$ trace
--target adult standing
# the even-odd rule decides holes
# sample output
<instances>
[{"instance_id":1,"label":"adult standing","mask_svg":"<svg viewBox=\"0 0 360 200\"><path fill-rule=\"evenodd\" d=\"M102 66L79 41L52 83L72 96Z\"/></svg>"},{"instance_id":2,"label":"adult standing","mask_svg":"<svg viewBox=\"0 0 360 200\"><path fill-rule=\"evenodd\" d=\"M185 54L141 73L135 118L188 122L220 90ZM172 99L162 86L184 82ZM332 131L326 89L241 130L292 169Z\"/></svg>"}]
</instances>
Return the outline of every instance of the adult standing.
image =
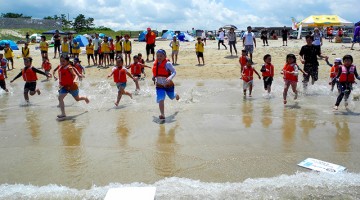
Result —
<instances>
[{"instance_id":1,"label":"adult standing","mask_svg":"<svg viewBox=\"0 0 360 200\"><path fill-rule=\"evenodd\" d=\"M360 23L356 23L355 26L353 39L352 43L351 50L355 50L354 49L353 47L355 43L359 43L360 45Z\"/></svg>"},{"instance_id":2,"label":"adult standing","mask_svg":"<svg viewBox=\"0 0 360 200\"><path fill-rule=\"evenodd\" d=\"M61 37L59 33L59 30L56 30L54 36L53 35L54 41L54 57L53 57L55 60L57 53L58 51L59 53L59 57L60 55L60 51L61 41Z\"/></svg>"},{"instance_id":3,"label":"adult standing","mask_svg":"<svg viewBox=\"0 0 360 200\"><path fill-rule=\"evenodd\" d=\"M327 27L326 31L327 29L327 36L329 40L329 42L332 42L333 36L333 29L334 31L333 26L329 26L331 27Z\"/></svg>"},{"instance_id":4,"label":"adult standing","mask_svg":"<svg viewBox=\"0 0 360 200\"><path fill-rule=\"evenodd\" d=\"M328 58L327 56L323 56L318 48L314 45L313 44L313 40L314 42L313 36L307 34L306 39L306 45L302 46L302 47L299 54L300 54L300 59L302 64L304 64L304 71L306 72L303 76L303 86L306 90L310 77L312 78L311 84L313 85L316 80L317 82L318 78L318 69L319 63L317 59L318 55L321 58Z\"/></svg>"},{"instance_id":5,"label":"adult standing","mask_svg":"<svg viewBox=\"0 0 360 200\"><path fill-rule=\"evenodd\" d=\"M265 46L266 43L266 46L270 46L268 44L268 35L267 37L268 33L268 31L266 28L262 30L261 33L261 38L263 42L263 46Z\"/></svg>"},{"instance_id":6,"label":"adult standing","mask_svg":"<svg viewBox=\"0 0 360 200\"><path fill-rule=\"evenodd\" d=\"M157 102L159 105L160 114L159 119L161 120L165 120L165 109L164 102L166 95L172 100L174 99L179 100L179 95L175 93L174 88L175 88L173 83L172 80L175 76L176 75L176 71L172 64L166 59L166 51L162 49L159 49L156 54L156 61L155 61L152 69L153 75L153 80L156 85L156 88Z\"/></svg>"},{"instance_id":7,"label":"adult standing","mask_svg":"<svg viewBox=\"0 0 360 200\"><path fill-rule=\"evenodd\" d=\"M203 43L204 41L205 47L206 45L206 41L207 39L206 34L204 30L202 30L202 35L201 36Z\"/></svg>"},{"instance_id":8,"label":"adult standing","mask_svg":"<svg viewBox=\"0 0 360 200\"><path fill-rule=\"evenodd\" d=\"M156 34L152 31L150 27L148 27L147 30L147 34L145 35L146 47L146 51L147 57L146 61L149 61L149 54L151 53L153 58L153 62L154 60L155 48Z\"/></svg>"},{"instance_id":9,"label":"adult standing","mask_svg":"<svg viewBox=\"0 0 360 200\"><path fill-rule=\"evenodd\" d=\"M323 44L322 38L322 34L318 28L314 28L314 33L312 35L314 39L313 44L317 49L318 47L318 49L321 54L321 47Z\"/></svg>"},{"instance_id":10,"label":"adult standing","mask_svg":"<svg viewBox=\"0 0 360 200\"><path fill-rule=\"evenodd\" d=\"M234 50L237 56L236 41L236 33L234 32L234 28L230 28L229 32L228 33L228 38L230 49L231 56L233 55L232 52L232 47L234 47Z\"/></svg>"},{"instance_id":11,"label":"adult standing","mask_svg":"<svg viewBox=\"0 0 360 200\"><path fill-rule=\"evenodd\" d=\"M95 38L93 39L94 49L95 64L96 66L98 62L99 48L99 47L102 41L99 37L99 34L97 33L95 33ZM100 62L100 57L99 60Z\"/></svg>"},{"instance_id":12,"label":"adult standing","mask_svg":"<svg viewBox=\"0 0 360 200\"><path fill-rule=\"evenodd\" d=\"M29 41L30 37L29 39L30 36L28 32L26 32L26 42L29 43Z\"/></svg>"},{"instance_id":13,"label":"adult standing","mask_svg":"<svg viewBox=\"0 0 360 200\"><path fill-rule=\"evenodd\" d=\"M220 44L222 44L225 48L226 49L227 49L226 45L224 43L225 33L223 29L221 27L219 30L218 39L219 37L218 44L218 50L220 50Z\"/></svg>"},{"instance_id":14,"label":"adult standing","mask_svg":"<svg viewBox=\"0 0 360 200\"><path fill-rule=\"evenodd\" d=\"M246 31L243 35L243 47L244 47L247 54L250 54L250 58L252 62L252 56L254 48L256 48L256 39L254 33L253 34L251 26L250 26L247 27L247 33Z\"/></svg>"},{"instance_id":15,"label":"adult standing","mask_svg":"<svg viewBox=\"0 0 360 200\"><path fill-rule=\"evenodd\" d=\"M286 27L285 25L281 31L283 43L283 46L287 46L287 40L289 33L289 32Z\"/></svg>"}]
</instances>

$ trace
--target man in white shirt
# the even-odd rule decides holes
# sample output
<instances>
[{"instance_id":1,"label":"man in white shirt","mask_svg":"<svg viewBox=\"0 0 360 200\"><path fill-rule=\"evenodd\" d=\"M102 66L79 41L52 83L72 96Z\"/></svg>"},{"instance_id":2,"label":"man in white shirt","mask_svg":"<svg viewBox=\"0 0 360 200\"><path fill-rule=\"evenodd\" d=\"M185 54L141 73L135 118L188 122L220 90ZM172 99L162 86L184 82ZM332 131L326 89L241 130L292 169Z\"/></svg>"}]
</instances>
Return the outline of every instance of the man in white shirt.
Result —
<instances>
[{"instance_id":1,"label":"man in white shirt","mask_svg":"<svg viewBox=\"0 0 360 200\"><path fill-rule=\"evenodd\" d=\"M97 33L95 33L95 38L93 39L94 49L95 65L97 65L97 59L99 52L98 54L99 45L99 43L100 45L102 41L99 37L99 34ZM99 59L100 61L100 58Z\"/></svg>"},{"instance_id":2,"label":"man in white shirt","mask_svg":"<svg viewBox=\"0 0 360 200\"><path fill-rule=\"evenodd\" d=\"M256 49L256 41L254 33L251 32L252 29L251 26L248 26L247 29L248 32L245 32L243 36L243 48L244 46L246 51L248 55L249 54L250 54L250 58L252 62L252 54L255 46Z\"/></svg>"},{"instance_id":3,"label":"man in white shirt","mask_svg":"<svg viewBox=\"0 0 360 200\"><path fill-rule=\"evenodd\" d=\"M222 28L220 28L219 31L219 37L218 46L218 50L220 50L220 44L222 44L225 48L226 50L227 48L227 47L224 43L225 32L224 32Z\"/></svg>"}]
</instances>

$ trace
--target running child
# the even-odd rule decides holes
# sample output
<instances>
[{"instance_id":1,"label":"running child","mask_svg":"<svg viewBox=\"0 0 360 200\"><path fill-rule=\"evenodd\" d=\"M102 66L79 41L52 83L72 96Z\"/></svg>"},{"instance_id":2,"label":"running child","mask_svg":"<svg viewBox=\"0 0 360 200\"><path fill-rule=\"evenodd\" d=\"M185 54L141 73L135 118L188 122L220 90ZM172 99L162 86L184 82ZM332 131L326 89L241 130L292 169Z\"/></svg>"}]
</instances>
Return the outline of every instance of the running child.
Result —
<instances>
[{"instance_id":1,"label":"running child","mask_svg":"<svg viewBox=\"0 0 360 200\"><path fill-rule=\"evenodd\" d=\"M0 67L3 71L5 78L7 78L7 71L8 63L7 59L4 58L2 53L0 53Z\"/></svg>"},{"instance_id":2,"label":"running child","mask_svg":"<svg viewBox=\"0 0 360 200\"><path fill-rule=\"evenodd\" d=\"M108 76L108 78L112 76L113 76L114 82L115 82L118 89L118 93L116 102L115 103L116 106L118 106L120 101L123 94L127 95L131 98L132 98L132 94L126 91L125 90L127 82L126 74L128 76L135 81L134 78L123 65L123 60L122 58L118 58L116 61L116 67L113 68L111 73Z\"/></svg>"},{"instance_id":3,"label":"running child","mask_svg":"<svg viewBox=\"0 0 360 200\"><path fill-rule=\"evenodd\" d=\"M50 75L49 75L44 72L39 70L32 66L32 58L30 57L26 58L24 58L24 64L25 66L18 75L13 78L10 82L11 83L21 76L22 76L24 81L25 81L24 90L24 98L26 102L29 102L29 93L32 97L36 92L39 96L41 94L40 90L37 88L36 87L37 82L36 82L38 79L36 74L38 73L43 75L47 77L50 77Z\"/></svg>"},{"instance_id":4,"label":"running child","mask_svg":"<svg viewBox=\"0 0 360 200\"><path fill-rule=\"evenodd\" d=\"M241 69L240 67L241 71L240 69L240 74L242 74L243 70L243 69L246 65L248 57L247 59L247 52L246 50L242 50L241 56L239 58L239 62Z\"/></svg>"},{"instance_id":5,"label":"running child","mask_svg":"<svg viewBox=\"0 0 360 200\"><path fill-rule=\"evenodd\" d=\"M249 88L249 97L252 97L253 81L253 73L255 72L258 76L259 79L261 79L261 78L258 72L253 68L251 59L249 58L248 57L246 65L243 70L242 75L243 85L243 89L244 97L246 97L247 88Z\"/></svg>"},{"instance_id":6,"label":"running child","mask_svg":"<svg viewBox=\"0 0 360 200\"><path fill-rule=\"evenodd\" d=\"M75 58L79 58L79 55L81 51L80 46L80 44L76 41L78 40L73 39L72 49L72 53L74 57Z\"/></svg>"},{"instance_id":7,"label":"running child","mask_svg":"<svg viewBox=\"0 0 360 200\"><path fill-rule=\"evenodd\" d=\"M340 92L339 87L337 79L336 78L334 82L333 79L337 76L339 69L340 66L342 65L341 58L335 58L334 63L333 65L329 63L328 58L325 59L325 60L327 64L331 67L330 70L330 80L329 85L331 85L331 91L333 91L335 85L337 86L339 94Z\"/></svg>"},{"instance_id":8,"label":"running child","mask_svg":"<svg viewBox=\"0 0 360 200\"><path fill-rule=\"evenodd\" d=\"M45 36L41 36L41 41L39 45L41 53L41 57L48 57L48 49L49 45L46 41L46 37Z\"/></svg>"},{"instance_id":9,"label":"running child","mask_svg":"<svg viewBox=\"0 0 360 200\"><path fill-rule=\"evenodd\" d=\"M129 41L130 36L127 34L123 37L125 37L125 41L123 43L124 52L125 56L125 65L128 65L129 62L129 66L131 62L131 58L132 46L130 39Z\"/></svg>"},{"instance_id":10,"label":"running child","mask_svg":"<svg viewBox=\"0 0 360 200\"><path fill-rule=\"evenodd\" d=\"M10 91L6 88L5 75L5 70L1 68L0 69L0 88L1 88L7 92L8 92Z\"/></svg>"},{"instance_id":11,"label":"running child","mask_svg":"<svg viewBox=\"0 0 360 200\"><path fill-rule=\"evenodd\" d=\"M30 57L30 50L28 46L28 45L27 41L24 45L24 47L22 47L22 57L25 58Z\"/></svg>"},{"instance_id":12,"label":"running child","mask_svg":"<svg viewBox=\"0 0 360 200\"><path fill-rule=\"evenodd\" d=\"M11 62L11 65L12 69L16 69L14 67L14 58L13 60L14 55L13 50L11 48L9 43L7 43L5 44L4 53L6 60L7 58L8 64L7 62L8 68L9 71L10 69L9 63Z\"/></svg>"},{"instance_id":13,"label":"running child","mask_svg":"<svg viewBox=\"0 0 360 200\"><path fill-rule=\"evenodd\" d=\"M197 37L197 43L195 44L195 48L198 61L198 65L200 65L200 58L202 58L203 65L205 65L204 61L204 57L203 52L204 54L204 44L201 40L201 37Z\"/></svg>"},{"instance_id":14,"label":"running child","mask_svg":"<svg viewBox=\"0 0 360 200\"><path fill-rule=\"evenodd\" d=\"M274 67L271 63L271 55L267 54L263 57L264 62L265 62L262 66L261 70L264 83L264 89L267 90L267 91L269 95L271 91L271 87L274 75Z\"/></svg>"},{"instance_id":15,"label":"running child","mask_svg":"<svg viewBox=\"0 0 360 200\"><path fill-rule=\"evenodd\" d=\"M169 45L172 49L172 62L173 66L175 64L176 66L177 62L178 54L180 45L179 41L178 41L176 36L174 34L173 39L170 43Z\"/></svg>"},{"instance_id":16,"label":"running child","mask_svg":"<svg viewBox=\"0 0 360 200\"><path fill-rule=\"evenodd\" d=\"M58 119L62 119L66 117L64 99L68 93L70 93L76 101L80 101L84 100L87 103L89 103L89 99L85 96L79 96L79 91L77 83L78 77L75 71L71 65L69 63L69 57L61 57L60 60L60 67L58 68L59 80L59 96L58 96L60 111L61 109L61 114L57 115ZM53 72L54 79L57 80L57 78L55 75L56 68Z\"/></svg>"},{"instance_id":17,"label":"running child","mask_svg":"<svg viewBox=\"0 0 360 200\"><path fill-rule=\"evenodd\" d=\"M90 39L88 40L89 44L87 45L86 46L86 51L88 63L88 66L90 66L90 58L92 59L93 63L93 65L95 65L94 54L94 44L92 44L92 39Z\"/></svg>"},{"instance_id":18,"label":"running child","mask_svg":"<svg viewBox=\"0 0 360 200\"><path fill-rule=\"evenodd\" d=\"M146 60L142 59L142 54L140 53L138 53L138 60L140 63L145 65L145 61ZM142 65L141 71L143 75L144 73L144 77L145 79L146 75L144 67Z\"/></svg>"},{"instance_id":19,"label":"running child","mask_svg":"<svg viewBox=\"0 0 360 200\"><path fill-rule=\"evenodd\" d=\"M145 67L150 68L152 68L144 64L140 63L137 55L133 56L134 63L133 63L127 67L127 69L131 68L131 73L134 78L134 80L136 87L136 91L140 91L139 81L141 77L141 69Z\"/></svg>"},{"instance_id":20,"label":"running child","mask_svg":"<svg viewBox=\"0 0 360 200\"><path fill-rule=\"evenodd\" d=\"M52 67L51 63L50 63L48 58L47 57L43 57L42 68L48 76L47 75L47 79L48 81L51 76L50 71Z\"/></svg>"},{"instance_id":21,"label":"running child","mask_svg":"<svg viewBox=\"0 0 360 200\"><path fill-rule=\"evenodd\" d=\"M338 97L337 98L334 108L334 110L338 110L338 107L342 100L345 95L345 106L347 109L348 103L348 99L351 92L353 88L352 86L355 82L355 78L359 80L360 80L360 76L357 72L356 67L353 63L353 57L350 55L345 55L343 58L343 65L339 66L339 70L337 75L333 80L334 83L338 78L340 92Z\"/></svg>"},{"instance_id":22,"label":"running child","mask_svg":"<svg viewBox=\"0 0 360 200\"><path fill-rule=\"evenodd\" d=\"M282 70L281 74L283 74L285 84L283 94L283 103L286 104L287 102L287 93L290 86L291 86L293 91L295 94L294 100L296 100L298 95L297 89L298 75L300 70L303 74L307 75L296 63L296 56L293 54L288 54L286 58L286 63L283 69Z\"/></svg>"}]
</instances>

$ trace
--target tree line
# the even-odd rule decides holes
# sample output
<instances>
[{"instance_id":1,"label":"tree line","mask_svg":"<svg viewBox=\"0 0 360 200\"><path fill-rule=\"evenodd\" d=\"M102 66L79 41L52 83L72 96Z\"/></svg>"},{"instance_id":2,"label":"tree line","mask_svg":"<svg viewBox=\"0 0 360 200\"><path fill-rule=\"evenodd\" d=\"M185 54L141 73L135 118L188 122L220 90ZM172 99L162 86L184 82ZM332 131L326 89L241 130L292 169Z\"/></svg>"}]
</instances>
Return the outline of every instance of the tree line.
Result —
<instances>
[{"instance_id":1,"label":"tree line","mask_svg":"<svg viewBox=\"0 0 360 200\"><path fill-rule=\"evenodd\" d=\"M110 30L112 29L103 26L97 27L94 26L94 18L89 17L87 18L82 14L80 14L72 20L68 20L68 19L65 14L61 14L60 16L56 15L52 16L47 16L42 19L61 21L63 30L64 29L73 29L78 32L84 31L99 30ZM33 17L31 16L27 16L21 13L22 14L17 13L13 13L9 12L10 13L2 13L0 16L2 18L23 18L30 19Z\"/></svg>"}]
</instances>

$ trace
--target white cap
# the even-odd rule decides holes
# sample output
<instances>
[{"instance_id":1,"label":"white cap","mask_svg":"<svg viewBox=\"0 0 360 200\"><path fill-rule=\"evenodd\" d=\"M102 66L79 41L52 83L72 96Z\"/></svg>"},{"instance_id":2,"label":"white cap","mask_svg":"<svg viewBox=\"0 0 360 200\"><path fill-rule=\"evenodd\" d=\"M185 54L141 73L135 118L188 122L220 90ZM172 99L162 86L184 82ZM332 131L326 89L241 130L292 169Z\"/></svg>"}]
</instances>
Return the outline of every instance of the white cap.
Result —
<instances>
[{"instance_id":1,"label":"white cap","mask_svg":"<svg viewBox=\"0 0 360 200\"><path fill-rule=\"evenodd\" d=\"M338 62L341 63L342 62L341 58L336 58L335 57L334 62Z\"/></svg>"}]
</instances>

